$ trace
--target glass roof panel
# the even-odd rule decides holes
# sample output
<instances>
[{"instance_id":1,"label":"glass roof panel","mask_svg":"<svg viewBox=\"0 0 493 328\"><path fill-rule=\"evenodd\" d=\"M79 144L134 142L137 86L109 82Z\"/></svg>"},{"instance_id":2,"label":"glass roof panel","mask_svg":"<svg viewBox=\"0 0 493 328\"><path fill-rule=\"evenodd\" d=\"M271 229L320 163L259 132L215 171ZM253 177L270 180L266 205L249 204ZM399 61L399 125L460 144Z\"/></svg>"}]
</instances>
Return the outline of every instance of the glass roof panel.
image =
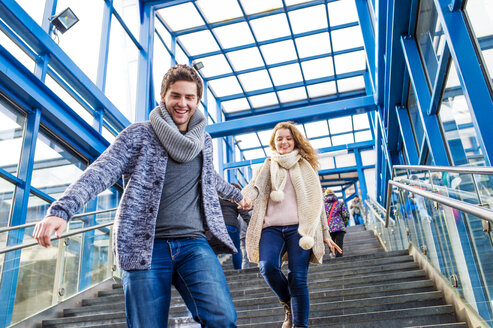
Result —
<instances>
[{"instance_id":1,"label":"glass roof panel","mask_svg":"<svg viewBox=\"0 0 493 328\"><path fill-rule=\"evenodd\" d=\"M330 82L321 83L307 86L308 92L310 98L316 98L335 94L336 92L336 86L334 81L330 81Z\"/></svg>"},{"instance_id":2,"label":"glass roof panel","mask_svg":"<svg viewBox=\"0 0 493 328\"><path fill-rule=\"evenodd\" d=\"M334 57L335 64L336 70L336 74L341 74L361 70L365 70L366 66L365 55L364 51L358 51L354 52L338 55Z\"/></svg>"},{"instance_id":3,"label":"glass roof panel","mask_svg":"<svg viewBox=\"0 0 493 328\"><path fill-rule=\"evenodd\" d=\"M302 76L300 67L298 63L283 66L275 67L270 69L271 76L275 86L278 86L298 82L302 81Z\"/></svg>"},{"instance_id":4,"label":"glass roof panel","mask_svg":"<svg viewBox=\"0 0 493 328\"><path fill-rule=\"evenodd\" d=\"M204 25L204 21L195 7L192 3L188 2L182 4L170 7L165 8L157 11L161 16L164 20L169 28L174 31L200 26ZM184 16L188 19L183 19Z\"/></svg>"},{"instance_id":5,"label":"glass roof panel","mask_svg":"<svg viewBox=\"0 0 493 328\"><path fill-rule=\"evenodd\" d=\"M267 88L271 88L272 86L267 70L258 71L242 74L238 76L243 87L246 92L254 90L262 89Z\"/></svg>"},{"instance_id":6,"label":"glass roof panel","mask_svg":"<svg viewBox=\"0 0 493 328\"><path fill-rule=\"evenodd\" d=\"M354 140L353 133L350 133L341 135L333 136L332 138L332 142L334 146L346 144L354 143Z\"/></svg>"},{"instance_id":7,"label":"glass roof panel","mask_svg":"<svg viewBox=\"0 0 493 328\"><path fill-rule=\"evenodd\" d=\"M354 0L340 0L338 1L334 1L327 4L329 16L330 25L335 26L347 23L356 22L358 21L357 11Z\"/></svg>"},{"instance_id":8,"label":"glass roof panel","mask_svg":"<svg viewBox=\"0 0 493 328\"><path fill-rule=\"evenodd\" d=\"M330 37L328 32L323 32L325 33L321 33L304 37L298 38L295 39L296 44L300 58L303 58L316 55L327 54L331 52Z\"/></svg>"},{"instance_id":9,"label":"glass roof panel","mask_svg":"<svg viewBox=\"0 0 493 328\"><path fill-rule=\"evenodd\" d=\"M221 97L235 94L242 93L242 90L236 78L237 77L228 77L220 79L209 81L209 85L214 92L215 96L217 97Z\"/></svg>"},{"instance_id":10,"label":"glass roof panel","mask_svg":"<svg viewBox=\"0 0 493 328\"><path fill-rule=\"evenodd\" d=\"M285 2L286 6L290 6L292 5L308 2L313 0L285 0Z\"/></svg>"},{"instance_id":11,"label":"glass roof panel","mask_svg":"<svg viewBox=\"0 0 493 328\"><path fill-rule=\"evenodd\" d=\"M256 149L252 150L244 151L243 154L244 155L246 160L251 160L265 157L265 154L263 150L261 149Z\"/></svg>"},{"instance_id":12,"label":"glass roof panel","mask_svg":"<svg viewBox=\"0 0 493 328\"><path fill-rule=\"evenodd\" d=\"M305 138L307 137L305 131L304 126L301 124L297 124L295 125L296 127L300 132L301 133L302 133Z\"/></svg>"},{"instance_id":13,"label":"glass roof panel","mask_svg":"<svg viewBox=\"0 0 493 328\"><path fill-rule=\"evenodd\" d=\"M355 26L353 27L336 30L331 32L333 52L354 48L359 47L364 45L363 40L362 34L361 30L359 26Z\"/></svg>"},{"instance_id":14,"label":"glass roof panel","mask_svg":"<svg viewBox=\"0 0 493 328\"><path fill-rule=\"evenodd\" d=\"M291 60L297 59L296 51L294 44L292 40L288 40L286 41L278 42L270 44L260 46L261 51L267 64L270 65Z\"/></svg>"},{"instance_id":15,"label":"glass roof panel","mask_svg":"<svg viewBox=\"0 0 493 328\"><path fill-rule=\"evenodd\" d=\"M236 0L197 0L196 2L202 12L209 23L212 23L243 16L240 6Z\"/></svg>"},{"instance_id":16,"label":"glass roof panel","mask_svg":"<svg viewBox=\"0 0 493 328\"><path fill-rule=\"evenodd\" d=\"M259 147L261 146L257 137L256 133L246 133L248 134L243 134L235 136L238 146L242 149L246 149L250 148Z\"/></svg>"},{"instance_id":17,"label":"glass roof panel","mask_svg":"<svg viewBox=\"0 0 493 328\"><path fill-rule=\"evenodd\" d=\"M230 113L242 111L246 110L250 108L248 102L245 98L239 98L241 99L236 99L234 100L221 102L221 104L222 108L225 113Z\"/></svg>"},{"instance_id":18,"label":"glass roof panel","mask_svg":"<svg viewBox=\"0 0 493 328\"><path fill-rule=\"evenodd\" d=\"M325 138L315 139L310 141L311 145L316 149L318 149L332 146L331 141L329 137L327 137Z\"/></svg>"},{"instance_id":19,"label":"glass roof panel","mask_svg":"<svg viewBox=\"0 0 493 328\"><path fill-rule=\"evenodd\" d=\"M256 19L250 21L251 26L258 41L263 41L273 39L290 35L290 31L286 15L284 14L276 14L278 15L269 16ZM261 2L259 1L249 1L252 2Z\"/></svg>"},{"instance_id":20,"label":"glass roof panel","mask_svg":"<svg viewBox=\"0 0 493 328\"><path fill-rule=\"evenodd\" d=\"M265 0L259 1L245 0L241 0L241 4L246 14L249 15L255 13L257 13L279 8L283 7L282 0Z\"/></svg>"},{"instance_id":21,"label":"glass roof panel","mask_svg":"<svg viewBox=\"0 0 493 328\"><path fill-rule=\"evenodd\" d=\"M338 89L339 93L342 93L356 90L360 90L365 88L365 85L363 76L357 76L351 78L341 79L337 80Z\"/></svg>"},{"instance_id":22,"label":"glass roof panel","mask_svg":"<svg viewBox=\"0 0 493 328\"><path fill-rule=\"evenodd\" d=\"M352 125L351 116L344 116L346 117L341 117L328 120L329 124L330 132L332 135L335 134L347 132L352 131Z\"/></svg>"},{"instance_id":23,"label":"glass roof panel","mask_svg":"<svg viewBox=\"0 0 493 328\"><path fill-rule=\"evenodd\" d=\"M182 44L188 53L188 54L192 56L200 54L215 51L220 49L212 34L209 30L205 30L197 32L180 36L177 38Z\"/></svg>"},{"instance_id":24,"label":"glass roof panel","mask_svg":"<svg viewBox=\"0 0 493 328\"><path fill-rule=\"evenodd\" d=\"M327 18L325 9L325 5L319 5L288 12L289 17L292 28L294 33L301 33L309 31L323 28L327 28Z\"/></svg>"},{"instance_id":25,"label":"glass roof panel","mask_svg":"<svg viewBox=\"0 0 493 328\"><path fill-rule=\"evenodd\" d=\"M372 140L373 138L372 134L370 130L367 130L365 131L356 132L355 135L355 142L358 142Z\"/></svg>"},{"instance_id":26,"label":"glass roof panel","mask_svg":"<svg viewBox=\"0 0 493 328\"><path fill-rule=\"evenodd\" d=\"M269 144L272 131L273 130L264 130L257 133L261 141L263 146L267 146L270 147Z\"/></svg>"},{"instance_id":27,"label":"glass roof panel","mask_svg":"<svg viewBox=\"0 0 493 328\"><path fill-rule=\"evenodd\" d=\"M213 29L213 33L215 34L223 48L230 48L246 44L251 44L255 42L255 41L248 25L246 22L240 22L240 23L222 26L217 28Z\"/></svg>"},{"instance_id":28,"label":"glass roof panel","mask_svg":"<svg viewBox=\"0 0 493 328\"><path fill-rule=\"evenodd\" d=\"M279 91L278 94L281 103L287 103L306 99L307 95L306 91L304 87L298 87L300 88L286 89L288 90Z\"/></svg>"},{"instance_id":29,"label":"glass roof panel","mask_svg":"<svg viewBox=\"0 0 493 328\"><path fill-rule=\"evenodd\" d=\"M201 58L199 61L203 63L204 67L200 71L204 77L208 77L215 76L232 72L232 71L224 55L217 55L209 57Z\"/></svg>"},{"instance_id":30,"label":"glass roof panel","mask_svg":"<svg viewBox=\"0 0 493 328\"><path fill-rule=\"evenodd\" d=\"M309 123L306 123L305 126L307 133L308 138L320 137L321 136L328 135L329 133L327 122L326 120L322 120L322 121L313 122Z\"/></svg>"},{"instance_id":31,"label":"glass roof panel","mask_svg":"<svg viewBox=\"0 0 493 328\"><path fill-rule=\"evenodd\" d=\"M338 167L342 167L355 166L356 164L354 153L348 153L350 154L340 155L336 156L335 158L336 166Z\"/></svg>"},{"instance_id":32,"label":"glass roof panel","mask_svg":"<svg viewBox=\"0 0 493 328\"><path fill-rule=\"evenodd\" d=\"M370 128L368 117L369 116L365 113L363 114L361 114L353 115L353 122L354 128L355 130L364 129Z\"/></svg>"},{"instance_id":33,"label":"glass roof panel","mask_svg":"<svg viewBox=\"0 0 493 328\"><path fill-rule=\"evenodd\" d=\"M257 48L249 48L247 49L241 50L227 53L227 56L235 70L239 71L252 68L265 66L264 65L260 52Z\"/></svg>"},{"instance_id":34,"label":"glass roof panel","mask_svg":"<svg viewBox=\"0 0 493 328\"><path fill-rule=\"evenodd\" d=\"M253 108L260 108L279 104L276 97L275 93L266 93L268 94L263 94L249 97L250 102Z\"/></svg>"},{"instance_id":35,"label":"glass roof panel","mask_svg":"<svg viewBox=\"0 0 493 328\"><path fill-rule=\"evenodd\" d=\"M333 62L332 57L325 57L327 58L322 58L314 60L306 61L302 62L301 65L303 70L304 76L306 80L314 79L329 76L334 76Z\"/></svg>"}]
</instances>

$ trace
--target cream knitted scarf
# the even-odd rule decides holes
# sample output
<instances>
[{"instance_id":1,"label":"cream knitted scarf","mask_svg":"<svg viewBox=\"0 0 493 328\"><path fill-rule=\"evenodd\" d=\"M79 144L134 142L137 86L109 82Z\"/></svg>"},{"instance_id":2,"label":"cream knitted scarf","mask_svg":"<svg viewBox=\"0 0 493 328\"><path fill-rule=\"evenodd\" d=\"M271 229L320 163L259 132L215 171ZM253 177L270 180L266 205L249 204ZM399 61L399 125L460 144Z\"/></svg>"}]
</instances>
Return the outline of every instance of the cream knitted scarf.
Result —
<instances>
[{"instance_id":1,"label":"cream knitted scarf","mask_svg":"<svg viewBox=\"0 0 493 328\"><path fill-rule=\"evenodd\" d=\"M323 205L323 197L319 178L317 173L307 161L300 156L297 149L288 154L281 155L276 152L272 153L270 168L272 190L270 195L271 201L279 202L284 199L284 194L283 190L286 183L288 170L296 194L298 210L299 224L298 231L302 237L299 242L300 246L304 249L311 249L314 244L315 229L320 229L320 217Z\"/></svg>"},{"instance_id":2,"label":"cream knitted scarf","mask_svg":"<svg viewBox=\"0 0 493 328\"><path fill-rule=\"evenodd\" d=\"M178 129L172 118L169 114L164 103L161 102L159 106L152 110L150 114L150 121L153 129L161 143L168 153L170 157L177 162L184 163L189 161L196 157L203 149L205 134L206 119L202 113L197 109L194 114L190 119L187 132L183 135Z\"/></svg>"}]
</instances>

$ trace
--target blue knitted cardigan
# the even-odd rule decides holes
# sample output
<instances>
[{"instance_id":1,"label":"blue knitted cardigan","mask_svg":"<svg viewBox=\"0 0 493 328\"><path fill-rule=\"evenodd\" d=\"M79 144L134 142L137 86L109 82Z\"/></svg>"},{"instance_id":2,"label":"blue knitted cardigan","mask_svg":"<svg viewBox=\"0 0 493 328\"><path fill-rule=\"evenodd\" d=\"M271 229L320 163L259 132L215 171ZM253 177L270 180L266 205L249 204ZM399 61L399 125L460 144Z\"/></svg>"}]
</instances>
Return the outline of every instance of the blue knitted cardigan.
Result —
<instances>
[{"instance_id":1,"label":"blue knitted cardigan","mask_svg":"<svg viewBox=\"0 0 493 328\"><path fill-rule=\"evenodd\" d=\"M68 187L60 199L53 203L48 210L48 215L54 215L68 220L89 201L111 186L123 176L125 188L114 220L113 239L113 250L120 267L125 270L141 270L150 269L156 221L166 170L168 155L153 130L151 125L149 121L133 124L121 132L114 141L82 174L78 179ZM228 235L218 198L218 192L221 197L239 202L243 199L240 191L225 181L213 168L213 150L212 139L209 134L205 133L201 179L202 203L205 218L204 223L207 239L216 253L233 253L237 251Z\"/></svg>"}]
</instances>

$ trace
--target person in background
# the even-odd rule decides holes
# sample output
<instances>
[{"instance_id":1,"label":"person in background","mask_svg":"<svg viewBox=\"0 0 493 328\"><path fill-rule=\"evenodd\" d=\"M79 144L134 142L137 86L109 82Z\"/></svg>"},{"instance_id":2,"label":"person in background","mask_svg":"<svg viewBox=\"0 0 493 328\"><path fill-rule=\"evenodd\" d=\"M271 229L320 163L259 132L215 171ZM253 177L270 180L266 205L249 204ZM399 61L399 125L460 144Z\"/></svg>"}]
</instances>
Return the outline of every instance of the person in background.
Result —
<instances>
[{"instance_id":1,"label":"person in background","mask_svg":"<svg viewBox=\"0 0 493 328\"><path fill-rule=\"evenodd\" d=\"M363 218L362 215L363 210L361 201L358 195L355 195L355 196L350 206L351 213L353 216L356 225L364 224Z\"/></svg>"},{"instance_id":2,"label":"person in background","mask_svg":"<svg viewBox=\"0 0 493 328\"><path fill-rule=\"evenodd\" d=\"M239 190L225 181L215 170L213 164L213 144L210 135L205 132L206 117L197 109L203 92L202 79L192 67L185 65L174 65L164 76L161 88L161 102L150 114L150 121L134 123L122 131L115 140L50 207L47 216L34 228L34 237L41 246L48 247L53 230L58 237L63 233L69 220L90 200L114 184L123 176L125 188L114 220L113 239L113 251L122 271L122 280L125 297L127 327L167 327L172 285L179 291L194 319L204 327L225 328L236 327L236 313L222 268L214 252L233 253L236 249L227 232L221 212L218 195L236 202L245 209L251 208L251 202L242 196Z\"/></svg>"},{"instance_id":3,"label":"person in background","mask_svg":"<svg viewBox=\"0 0 493 328\"><path fill-rule=\"evenodd\" d=\"M227 200L220 197L219 199L221 207L222 212L228 233L234 244L238 252L232 255L233 267L234 269L238 270L242 268L242 253L240 249L240 220L239 215L247 224L250 220L250 214L248 210L239 209L237 204L233 201ZM236 183L231 184L241 191L241 186Z\"/></svg>"},{"instance_id":4,"label":"person in background","mask_svg":"<svg viewBox=\"0 0 493 328\"><path fill-rule=\"evenodd\" d=\"M242 269L246 269L250 267L250 262L249 262L247 253L246 248L246 244L245 240L246 238L246 233L248 225L239 215L240 225L240 241L242 257ZM250 217L252 212L250 209L249 213Z\"/></svg>"},{"instance_id":5,"label":"person in background","mask_svg":"<svg viewBox=\"0 0 493 328\"><path fill-rule=\"evenodd\" d=\"M341 249L331 240L323 205L323 200L318 172L318 157L316 151L292 122L280 122L275 126L270 139L272 155L256 170L252 179L242 192L247 199L255 200L251 220L247 230L246 244L249 260L254 263L258 263L261 274L279 299L285 310L285 317L282 328L298 327L308 327L310 304L307 277L309 263L321 263L325 250L324 242L328 244L332 253ZM280 270L284 260L288 260L288 277Z\"/></svg>"},{"instance_id":6,"label":"person in background","mask_svg":"<svg viewBox=\"0 0 493 328\"><path fill-rule=\"evenodd\" d=\"M325 210L326 213L331 237L341 250L343 250L343 242L346 231L347 226L349 221L349 213L346 206L343 202L338 201L337 197L331 189L326 189L324 198ZM336 257L343 257L343 252L339 253L336 253Z\"/></svg>"}]
</instances>

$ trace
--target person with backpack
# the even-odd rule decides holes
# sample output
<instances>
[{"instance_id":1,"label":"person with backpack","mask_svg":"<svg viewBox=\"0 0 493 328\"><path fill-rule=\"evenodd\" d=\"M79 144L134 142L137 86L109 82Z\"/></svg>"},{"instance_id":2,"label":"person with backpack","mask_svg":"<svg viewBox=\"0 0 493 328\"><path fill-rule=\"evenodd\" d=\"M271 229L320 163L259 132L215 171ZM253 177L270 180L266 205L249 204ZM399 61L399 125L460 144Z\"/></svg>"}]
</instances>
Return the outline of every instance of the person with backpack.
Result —
<instances>
[{"instance_id":1,"label":"person with backpack","mask_svg":"<svg viewBox=\"0 0 493 328\"><path fill-rule=\"evenodd\" d=\"M324 199L325 209L327 217L330 234L333 241L343 250L343 241L346 231L346 227L349 221L349 213L346 206L343 202L338 201L337 197L331 189L326 189ZM343 252L339 253L336 253L336 257L343 257Z\"/></svg>"}]
</instances>

